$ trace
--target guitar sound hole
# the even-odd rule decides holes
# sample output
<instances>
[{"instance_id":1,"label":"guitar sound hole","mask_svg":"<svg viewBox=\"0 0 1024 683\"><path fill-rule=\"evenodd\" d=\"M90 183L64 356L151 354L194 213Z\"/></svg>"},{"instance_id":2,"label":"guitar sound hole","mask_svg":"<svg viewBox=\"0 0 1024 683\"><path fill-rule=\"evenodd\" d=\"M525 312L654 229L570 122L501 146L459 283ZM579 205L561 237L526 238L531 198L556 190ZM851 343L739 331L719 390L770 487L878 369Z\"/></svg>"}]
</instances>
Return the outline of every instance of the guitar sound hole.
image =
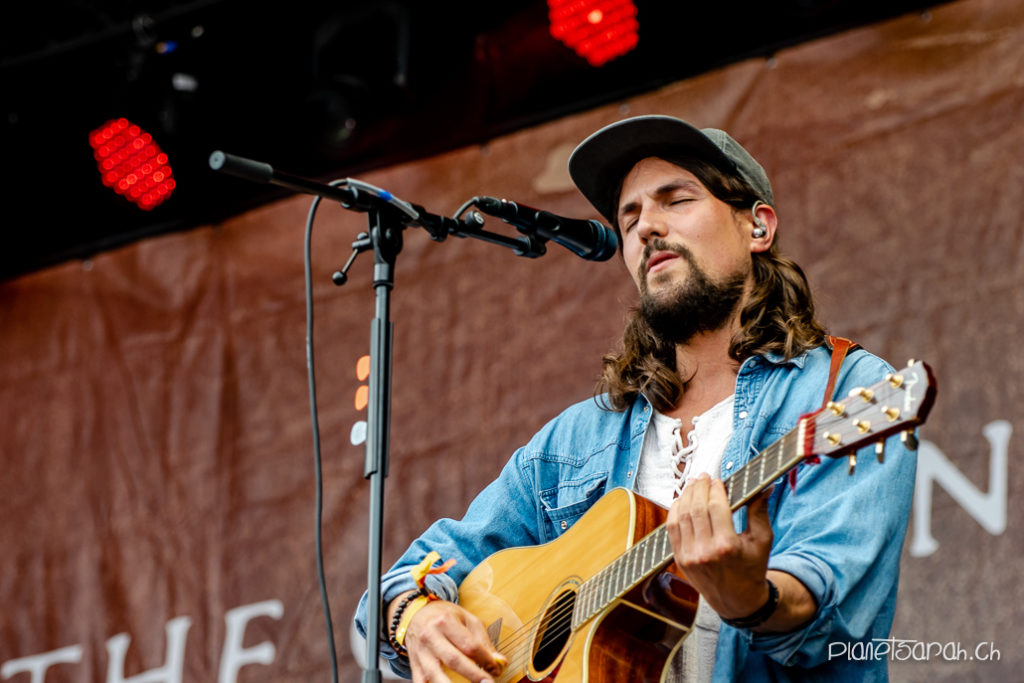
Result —
<instances>
[{"instance_id":1,"label":"guitar sound hole","mask_svg":"<svg viewBox=\"0 0 1024 683\"><path fill-rule=\"evenodd\" d=\"M572 614L577 594L573 591L567 591L560 594L549 606L542 618L538 633L537 644L533 657L533 665L536 671L543 671L555 662L566 644L571 633Z\"/></svg>"}]
</instances>

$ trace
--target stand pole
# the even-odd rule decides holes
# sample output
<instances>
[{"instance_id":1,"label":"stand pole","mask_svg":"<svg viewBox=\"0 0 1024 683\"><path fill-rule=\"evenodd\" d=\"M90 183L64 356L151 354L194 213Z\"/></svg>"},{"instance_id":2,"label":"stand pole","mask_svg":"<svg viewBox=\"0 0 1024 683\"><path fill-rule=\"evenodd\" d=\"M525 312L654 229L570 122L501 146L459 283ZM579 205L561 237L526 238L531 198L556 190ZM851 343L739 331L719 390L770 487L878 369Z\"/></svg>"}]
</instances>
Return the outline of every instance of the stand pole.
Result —
<instances>
[{"instance_id":1,"label":"stand pole","mask_svg":"<svg viewBox=\"0 0 1024 683\"><path fill-rule=\"evenodd\" d=\"M383 213L373 209L370 213L370 236L374 246L374 287L376 295L376 313L371 328L370 350L371 362L369 382L368 427L364 476L370 480L370 516L367 591L367 667L362 674L362 683L379 683L381 676L379 668L379 646L383 608L381 604L381 567L384 499L384 485L388 470L393 328L389 318L390 294L394 284L394 264L402 245L402 227L398 225L386 225Z\"/></svg>"}]
</instances>

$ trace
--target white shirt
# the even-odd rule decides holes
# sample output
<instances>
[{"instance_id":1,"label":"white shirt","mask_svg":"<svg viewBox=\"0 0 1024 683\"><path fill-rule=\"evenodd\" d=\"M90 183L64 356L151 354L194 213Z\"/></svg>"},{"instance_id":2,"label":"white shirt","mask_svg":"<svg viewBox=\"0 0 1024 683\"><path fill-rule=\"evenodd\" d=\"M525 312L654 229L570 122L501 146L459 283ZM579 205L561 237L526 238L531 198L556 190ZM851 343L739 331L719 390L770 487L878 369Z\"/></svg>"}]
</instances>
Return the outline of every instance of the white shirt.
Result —
<instances>
[{"instance_id":1,"label":"white shirt","mask_svg":"<svg viewBox=\"0 0 1024 683\"><path fill-rule=\"evenodd\" d=\"M637 493L667 508L683 489L687 480L705 472L715 478L720 477L721 460L732 431L734 396L730 396L693 420L693 430L688 433L685 446L681 436L682 421L655 411L644 438L635 485ZM699 603L693 630L686 639L672 663L667 680L671 682L711 681L720 624L720 617L701 599Z\"/></svg>"}]
</instances>

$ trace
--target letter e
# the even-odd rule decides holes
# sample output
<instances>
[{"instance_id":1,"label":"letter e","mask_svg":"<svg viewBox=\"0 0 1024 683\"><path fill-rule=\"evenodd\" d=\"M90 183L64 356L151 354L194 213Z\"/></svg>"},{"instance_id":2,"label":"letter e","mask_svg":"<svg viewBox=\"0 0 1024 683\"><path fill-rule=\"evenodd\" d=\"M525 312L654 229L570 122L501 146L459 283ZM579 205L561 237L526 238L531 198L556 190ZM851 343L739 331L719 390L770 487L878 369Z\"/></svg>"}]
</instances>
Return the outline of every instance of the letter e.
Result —
<instances>
[{"instance_id":1,"label":"letter e","mask_svg":"<svg viewBox=\"0 0 1024 683\"><path fill-rule=\"evenodd\" d=\"M245 665L257 663L267 665L273 662L276 652L273 643L265 641L251 648L242 648L246 625L252 619L259 616L269 616L279 620L283 615L283 604L278 600L270 600L240 607L230 610L225 614L226 630L218 680L219 683L236 683L239 669Z\"/></svg>"}]
</instances>

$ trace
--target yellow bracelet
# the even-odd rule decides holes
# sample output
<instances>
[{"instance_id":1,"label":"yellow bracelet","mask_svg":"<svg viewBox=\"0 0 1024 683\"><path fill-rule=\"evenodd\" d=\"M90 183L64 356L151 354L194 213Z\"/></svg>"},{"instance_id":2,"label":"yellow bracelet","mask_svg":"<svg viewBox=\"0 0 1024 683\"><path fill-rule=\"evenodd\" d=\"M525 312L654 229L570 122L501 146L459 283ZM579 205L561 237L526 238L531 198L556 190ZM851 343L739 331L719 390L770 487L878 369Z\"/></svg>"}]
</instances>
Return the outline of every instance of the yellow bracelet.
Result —
<instances>
[{"instance_id":1,"label":"yellow bracelet","mask_svg":"<svg viewBox=\"0 0 1024 683\"><path fill-rule=\"evenodd\" d=\"M440 560L440 555L435 551L430 551L419 564L409 570L419 590L407 595L400 603L392 619L392 623L388 633L388 639L390 643L399 654L405 656L407 652L404 643L405 635L412 618L424 605L431 601L441 599L435 593L426 587L426 576L432 574L443 574L455 564L455 560L451 559L437 568L433 565Z\"/></svg>"},{"instance_id":2,"label":"yellow bracelet","mask_svg":"<svg viewBox=\"0 0 1024 683\"><path fill-rule=\"evenodd\" d=\"M395 631L394 640L401 648L404 648L404 639L409 625L413 616L427 604L437 598L433 596L420 595L407 605L402 614L401 619Z\"/></svg>"}]
</instances>

